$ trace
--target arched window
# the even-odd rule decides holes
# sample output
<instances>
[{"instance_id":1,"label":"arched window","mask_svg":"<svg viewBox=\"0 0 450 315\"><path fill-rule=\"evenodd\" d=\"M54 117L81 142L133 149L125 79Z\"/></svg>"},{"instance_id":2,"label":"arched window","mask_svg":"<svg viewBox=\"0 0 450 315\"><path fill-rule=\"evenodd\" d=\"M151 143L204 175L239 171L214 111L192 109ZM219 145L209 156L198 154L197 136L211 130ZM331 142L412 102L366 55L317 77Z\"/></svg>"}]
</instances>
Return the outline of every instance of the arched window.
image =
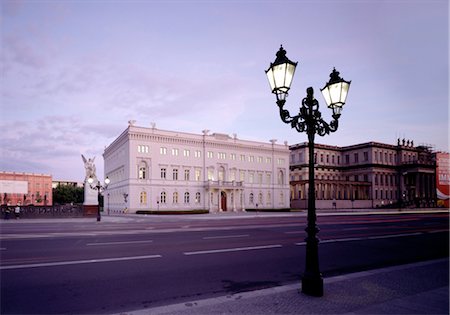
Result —
<instances>
[{"instance_id":1,"label":"arched window","mask_svg":"<svg viewBox=\"0 0 450 315\"><path fill-rule=\"evenodd\" d=\"M189 192L185 192L184 197L184 203L188 203L191 201L189 200L190 198Z\"/></svg>"},{"instance_id":2,"label":"arched window","mask_svg":"<svg viewBox=\"0 0 450 315\"><path fill-rule=\"evenodd\" d=\"M166 192L162 191L164 192L161 192L160 197L160 203L162 204L166 204Z\"/></svg>"},{"instance_id":3,"label":"arched window","mask_svg":"<svg viewBox=\"0 0 450 315\"><path fill-rule=\"evenodd\" d=\"M258 196L258 203L261 205L263 205L263 194L260 192Z\"/></svg>"},{"instance_id":4,"label":"arched window","mask_svg":"<svg viewBox=\"0 0 450 315\"><path fill-rule=\"evenodd\" d=\"M140 194L140 204L143 205L147 203L147 193L144 191L143 190Z\"/></svg>"},{"instance_id":5,"label":"arched window","mask_svg":"<svg viewBox=\"0 0 450 315\"><path fill-rule=\"evenodd\" d=\"M178 192L174 192L173 195L173 203L176 204L178 203Z\"/></svg>"},{"instance_id":6,"label":"arched window","mask_svg":"<svg viewBox=\"0 0 450 315\"><path fill-rule=\"evenodd\" d=\"M139 165L138 170L138 178L141 179L146 179L147 177L147 166L146 162L142 161Z\"/></svg>"},{"instance_id":7,"label":"arched window","mask_svg":"<svg viewBox=\"0 0 450 315\"><path fill-rule=\"evenodd\" d=\"M252 204L254 203L254 194L252 193L250 193L249 198L249 203Z\"/></svg>"},{"instance_id":8,"label":"arched window","mask_svg":"<svg viewBox=\"0 0 450 315\"><path fill-rule=\"evenodd\" d=\"M195 201L196 203L200 203L201 201L201 193L199 192L197 192L195 197Z\"/></svg>"}]
</instances>

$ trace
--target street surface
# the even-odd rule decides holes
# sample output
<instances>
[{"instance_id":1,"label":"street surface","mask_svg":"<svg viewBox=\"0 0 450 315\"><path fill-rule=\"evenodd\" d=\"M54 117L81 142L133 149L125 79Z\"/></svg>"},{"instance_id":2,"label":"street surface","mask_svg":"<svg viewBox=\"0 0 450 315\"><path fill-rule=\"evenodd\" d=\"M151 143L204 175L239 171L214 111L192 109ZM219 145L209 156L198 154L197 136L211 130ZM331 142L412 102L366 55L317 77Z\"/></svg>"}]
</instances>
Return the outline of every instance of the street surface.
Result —
<instances>
[{"instance_id":1,"label":"street surface","mask_svg":"<svg viewBox=\"0 0 450 315\"><path fill-rule=\"evenodd\" d=\"M196 299L212 297L294 283L300 284L300 278L304 269L306 216L298 213L266 215L231 215L227 214L188 216L104 217L100 224L93 219L2 221L0 238L1 314L117 313L125 311L165 305ZM330 215L318 217L321 242L319 246L321 271L325 277L388 266L440 258L449 257L449 217L448 213L354 215Z\"/></svg>"}]
</instances>

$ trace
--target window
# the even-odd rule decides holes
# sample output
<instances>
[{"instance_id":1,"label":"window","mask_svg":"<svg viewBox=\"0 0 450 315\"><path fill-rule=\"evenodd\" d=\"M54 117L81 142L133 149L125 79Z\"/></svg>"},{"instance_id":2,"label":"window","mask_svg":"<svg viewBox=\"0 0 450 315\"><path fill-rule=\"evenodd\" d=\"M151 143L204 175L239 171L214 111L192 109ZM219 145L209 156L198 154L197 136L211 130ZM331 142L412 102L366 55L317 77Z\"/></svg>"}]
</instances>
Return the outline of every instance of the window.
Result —
<instances>
[{"instance_id":1,"label":"window","mask_svg":"<svg viewBox=\"0 0 450 315\"><path fill-rule=\"evenodd\" d=\"M350 157L347 153L345 156L345 163L348 164L350 163Z\"/></svg>"},{"instance_id":2,"label":"window","mask_svg":"<svg viewBox=\"0 0 450 315\"><path fill-rule=\"evenodd\" d=\"M166 168L161 168L161 179L166 179Z\"/></svg>"},{"instance_id":3,"label":"window","mask_svg":"<svg viewBox=\"0 0 450 315\"><path fill-rule=\"evenodd\" d=\"M173 195L173 204L177 204L178 202L178 192L174 192Z\"/></svg>"},{"instance_id":4,"label":"window","mask_svg":"<svg viewBox=\"0 0 450 315\"><path fill-rule=\"evenodd\" d=\"M259 205L263 205L263 194L261 193L259 193L258 197L258 201Z\"/></svg>"},{"instance_id":5,"label":"window","mask_svg":"<svg viewBox=\"0 0 450 315\"><path fill-rule=\"evenodd\" d=\"M149 153L149 147L146 145L138 145L138 152L141 153Z\"/></svg>"},{"instance_id":6,"label":"window","mask_svg":"<svg viewBox=\"0 0 450 315\"><path fill-rule=\"evenodd\" d=\"M359 154L358 153L354 153L354 159L355 163L358 163L359 161Z\"/></svg>"},{"instance_id":7,"label":"window","mask_svg":"<svg viewBox=\"0 0 450 315\"><path fill-rule=\"evenodd\" d=\"M173 180L178 180L178 169L174 168L173 171Z\"/></svg>"},{"instance_id":8,"label":"window","mask_svg":"<svg viewBox=\"0 0 450 315\"><path fill-rule=\"evenodd\" d=\"M167 148L163 147L161 147L160 150L160 154L163 155L167 155Z\"/></svg>"},{"instance_id":9,"label":"window","mask_svg":"<svg viewBox=\"0 0 450 315\"><path fill-rule=\"evenodd\" d=\"M262 173L258 173L258 184L262 185L263 183L263 174Z\"/></svg>"},{"instance_id":10,"label":"window","mask_svg":"<svg viewBox=\"0 0 450 315\"><path fill-rule=\"evenodd\" d=\"M145 162L141 162L138 169L138 178L141 179L146 179L147 177L146 178L147 168L147 164Z\"/></svg>"},{"instance_id":11,"label":"window","mask_svg":"<svg viewBox=\"0 0 450 315\"><path fill-rule=\"evenodd\" d=\"M249 203L252 204L254 203L254 194L252 193L250 193L249 198Z\"/></svg>"},{"instance_id":12,"label":"window","mask_svg":"<svg viewBox=\"0 0 450 315\"><path fill-rule=\"evenodd\" d=\"M271 175L272 174L268 173L266 175L266 184L269 184L267 185L271 184Z\"/></svg>"},{"instance_id":13,"label":"window","mask_svg":"<svg viewBox=\"0 0 450 315\"><path fill-rule=\"evenodd\" d=\"M160 203L162 204L166 204L166 192L162 191L164 192L161 192L160 197Z\"/></svg>"},{"instance_id":14,"label":"window","mask_svg":"<svg viewBox=\"0 0 450 315\"><path fill-rule=\"evenodd\" d=\"M336 163L335 162L335 157L336 156L332 155L332 164Z\"/></svg>"},{"instance_id":15,"label":"window","mask_svg":"<svg viewBox=\"0 0 450 315\"><path fill-rule=\"evenodd\" d=\"M190 199L189 192L185 192L184 197L184 203L186 203L186 204L190 202L189 197Z\"/></svg>"},{"instance_id":16,"label":"window","mask_svg":"<svg viewBox=\"0 0 450 315\"><path fill-rule=\"evenodd\" d=\"M174 156L178 156L179 154L179 149L177 148L172 148L172 155Z\"/></svg>"},{"instance_id":17,"label":"window","mask_svg":"<svg viewBox=\"0 0 450 315\"><path fill-rule=\"evenodd\" d=\"M240 157L240 161L245 161L245 155L241 154Z\"/></svg>"},{"instance_id":18,"label":"window","mask_svg":"<svg viewBox=\"0 0 450 315\"><path fill-rule=\"evenodd\" d=\"M240 181L243 182L245 181L245 171L240 171Z\"/></svg>"},{"instance_id":19,"label":"window","mask_svg":"<svg viewBox=\"0 0 450 315\"><path fill-rule=\"evenodd\" d=\"M263 157L262 156L258 156L258 163L263 163Z\"/></svg>"},{"instance_id":20,"label":"window","mask_svg":"<svg viewBox=\"0 0 450 315\"><path fill-rule=\"evenodd\" d=\"M197 181L201 181L201 171L200 169L196 169L195 172L195 180Z\"/></svg>"},{"instance_id":21,"label":"window","mask_svg":"<svg viewBox=\"0 0 450 315\"><path fill-rule=\"evenodd\" d=\"M322 154L320 154L320 162L323 163L324 161L324 155Z\"/></svg>"},{"instance_id":22,"label":"window","mask_svg":"<svg viewBox=\"0 0 450 315\"><path fill-rule=\"evenodd\" d=\"M284 165L285 164L285 160L282 158L278 158L277 160L277 164L280 165Z\"/></svg>"},{"instance_id":23,"label":"window","mask_svg":"<svg viewBox=\"0 0 450 315\"><path fill-rule=\"evenodd\" d=\"M224 167L220 166L222 167L219 167L218 174L218 180L220 181L224 181L225 179L225 171Z\"/></svg>"},{"instance_id":24,"label":"window","mask_svg":"<svg viewBox=\"0 0 450 315\"><path fill-rule=\"evenodd\" d=\"M272 204L271 203L271 195L269 191L267 194L267 199L266 200L268 205Z\"/></svg>"},{"instance_id":25,"label":"window","mask_svg":"<svg viewBox=\"0 0 450 315\"><path fill-rule=\"evenodd\" d=\"M230 159L232 160L236 160L236 154L235 153L231 153L230 155Z\"/></svg>"},{"instance_id":26,"label":"window","mask_svg":"<svg viewBox=\"0 0 450 315\"><path fill-rule=\"evenodd\" d=\"M190 150L184 149L183 152L183 156L185 157L189 157L190 155Z\"/></svg>"},{"instance_id":27,"label":"window","mask_svg":"<svg viewBox=\"0 0 450 315\"><path fill-rule=\"evenodd\" d=\"M272 160L270 157L266 157L266 162L267 164L271 164Z\"/></svg>"},{"instance_id":28,"label":"window","mask_svg":"<svg viewBox=\"0 0 450 315\"><path fill-rule=\"evenodd\" d=\"M229 180L234 181L236 180L236 170L231 170L230 175L230 176Z\"/></svg>"},{"instance_id":29,"label":"window","mask_svg":"<svg viewBox=\"0 0 450 315\"><path fill-rule=\"evenodd\" d=\"M195 198L195 203L200 203L201 201L201 193L199 192L197 192Z\"/></svg>"},{"instance_id":30,"label":"window","mask_svg":"<svg viewBox=\"0 0 450 315\"><path fill-rule=\"evenodd\" d=\"M254 156L250 156L249 155L248 160L250 163L254 163L255 159L254 160Z\"/></svg>"},{"instance_id":31,"label":"window","mask_svg":"<svg viewBox=\"0 0 450 315\"><path fill-rule=\"evenodd\" d=\"M214 170L211 168L209 168L208 171L208 180L214 180Z\"/></svg>"},{"instance_id":32,"label":"window","mask_svg":"<svg viewBox=\"0 0 450 315\"><path fill-rule=\"evenodd\" d=\"M140 194L140 203L141 205L145 205L147 202L147 193L144 191L143 190Z\"/></svg>"},{"instance_id":33,"label":"window","mask_svg":"<svg viewBox=\"0 0 450 315\"><path fill-rule=\"evenodd\" d=\"M254 183L254 173L249 173L249 183Z\"/></svg>"},{"instance_id":34,"label":"window","mask_svg":"<svg viewBox=\"0 0 450 315\"><path fill-rule=\"evenodd\" d=\"M196 150L195 152L195 156L196 158L200 158L201 156L201 151L200 150Z\"/></svg>"},{"instance_id":35,"label":"window","mask_svg":"<svg viewBox=\"0 0 450 315\"><path fill-rule=\"evenodd\" d=\"M185 181L189 181L190 179L190 171L189 169L185 169L184 172L184 179Z\"/></svg>"},{"instance_id":36,"label":"window","mask_svg":"<svg viewBox=\"0 0 450 315\"><path fill-rule=\"evenodd\" d=\"M218 155L218 159L222 159L222 160L226 159L226 153L224 152L219 152Z\"/></svg>"},{"instance_id":37,"label":"window","mask_svg":"<svg viewBox=\"0 0 450 315\"><path fill-rule=\"evenodd\" d=\"M207 153L207 157L209 158L213 158L214 155L212 151L208 151Z\"/></svg>"}]
</instances>

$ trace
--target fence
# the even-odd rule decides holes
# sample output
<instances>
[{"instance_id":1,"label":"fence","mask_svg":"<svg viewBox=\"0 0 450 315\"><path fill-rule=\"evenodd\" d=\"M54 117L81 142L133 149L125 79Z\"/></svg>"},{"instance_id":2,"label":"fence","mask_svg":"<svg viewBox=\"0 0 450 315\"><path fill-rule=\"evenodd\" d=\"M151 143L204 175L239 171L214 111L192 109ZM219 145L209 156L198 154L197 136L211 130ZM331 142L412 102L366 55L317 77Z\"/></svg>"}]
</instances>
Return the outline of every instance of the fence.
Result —
<instances>
[{"instance_id":1,"label":"fence","mask_svg":"<svg viewBox=\"0 0 450 315\"><path fill-rule=\"evenodd\" d=\"M41 206L20 206L20 211L19 218L60 218L83 217L83 205L69 205ZM16 218L15 210L16 206L10 206L2 205L1 208L2 219Z\"/></svg>"}]
</instances>

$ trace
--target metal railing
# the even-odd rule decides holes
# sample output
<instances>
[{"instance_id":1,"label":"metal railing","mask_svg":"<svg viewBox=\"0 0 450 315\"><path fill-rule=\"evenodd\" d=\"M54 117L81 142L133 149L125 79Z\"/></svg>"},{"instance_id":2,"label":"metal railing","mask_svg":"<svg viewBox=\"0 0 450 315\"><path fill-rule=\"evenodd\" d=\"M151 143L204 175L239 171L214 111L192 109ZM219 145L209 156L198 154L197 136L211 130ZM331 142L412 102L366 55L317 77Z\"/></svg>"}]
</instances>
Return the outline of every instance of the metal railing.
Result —
<instances>
[{"instance_id":1,"label":"metal railing","mask_svg":"<svg viewBox=\"0 0 450 315\"><path fill-rule=\"evenodd\" d=\"M44 206L19 206L19 213L16 212L16 206L10 206L2 205L0 206L2 219L13 219L17 217L22 218L58 218L83 217L83 205L72 205L68 204L66 205Z\"/></svg>"}]
</instances>

